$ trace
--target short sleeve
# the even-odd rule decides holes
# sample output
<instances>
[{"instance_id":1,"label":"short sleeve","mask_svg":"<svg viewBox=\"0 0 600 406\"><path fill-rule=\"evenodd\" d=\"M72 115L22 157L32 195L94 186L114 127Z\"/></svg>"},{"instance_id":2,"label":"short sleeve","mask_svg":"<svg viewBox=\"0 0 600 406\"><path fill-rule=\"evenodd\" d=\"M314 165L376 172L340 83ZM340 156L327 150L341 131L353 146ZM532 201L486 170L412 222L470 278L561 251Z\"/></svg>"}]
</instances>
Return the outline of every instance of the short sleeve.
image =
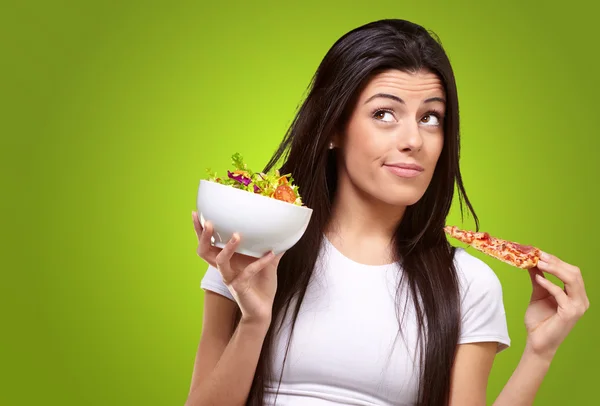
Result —
<instances>
[{"instance_id":1,"label":"short sleeve","mask_svg":"<svg viewBox=\"0 0 600 406\"><path fill-rule=\"evenodd\" d=\"M498 342L498 353L511 346L507 325L506 315L503 300L503 293L500 281L491 268L484 262L461 249L457 249L456 259L459 276L461 280L461 331L459 339L459 344L482 342Z\"/></svg>"},{"instance_id":2,"label":"short sleeve","mask_svg":"<svg viewBox=\"0 0 600 406\"><path fill-rule=\"evenodd\" d=\"M209 265L209 266L201 282L201 288L221 295L233 301L235 301L231 293L228 289L224 283L221 275L219 271L214 267Z\"/></svg>"}]
</instances>

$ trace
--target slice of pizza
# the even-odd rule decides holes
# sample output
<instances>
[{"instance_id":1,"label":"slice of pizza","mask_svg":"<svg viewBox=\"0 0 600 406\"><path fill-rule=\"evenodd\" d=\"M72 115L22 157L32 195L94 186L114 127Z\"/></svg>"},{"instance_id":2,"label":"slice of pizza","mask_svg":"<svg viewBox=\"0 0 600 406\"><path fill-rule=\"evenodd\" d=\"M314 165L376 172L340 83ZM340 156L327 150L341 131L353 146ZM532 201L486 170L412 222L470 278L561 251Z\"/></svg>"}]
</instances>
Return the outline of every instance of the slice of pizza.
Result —
<instances>
[{"instance_id":1,"label":"slice of pizza","mask_svg":"<svg viewBox=\"0 0 600 406\"><path fill-rule=\"evenodd\" d=\"M447 226L443 229L448 235L471 246L476 249L488 255L518 268L527 269L535 267L539 260L541 252L538 248L523 245L491 236L488 233L463 230L455 226Z\"/></svg>"}]
</instances>

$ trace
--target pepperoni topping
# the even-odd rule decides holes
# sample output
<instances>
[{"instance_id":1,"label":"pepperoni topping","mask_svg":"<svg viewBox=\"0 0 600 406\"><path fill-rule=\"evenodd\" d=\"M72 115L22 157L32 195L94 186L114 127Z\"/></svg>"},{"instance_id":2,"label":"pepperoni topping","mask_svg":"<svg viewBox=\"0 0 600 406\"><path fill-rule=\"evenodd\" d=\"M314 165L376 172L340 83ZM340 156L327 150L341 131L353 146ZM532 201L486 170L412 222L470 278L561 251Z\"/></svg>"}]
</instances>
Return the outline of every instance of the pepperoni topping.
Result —
<instances>
[{"instance_id":1,"label":"pepperoni topping","mask_svg":"<svg viewBox=\"0 0 600 406\"><path fill-rule=\"evenodd\" d=\"M491 236L486 232L479 232L475 233L471 233L473 237L479 240L490 240L491 238Z\"/></svg>"},{"instance_id":2,"label":"pepperoni topping","mask_svg":"<svg viewBox=\"0 0 600 406\"><path fill-rule=\"evenodd\" d=\"M513 247L517 250L525 254L527 254L533 251L535 249L531 246L525 246L517 243L513 243Z\"/></svg>"}]
</instances>

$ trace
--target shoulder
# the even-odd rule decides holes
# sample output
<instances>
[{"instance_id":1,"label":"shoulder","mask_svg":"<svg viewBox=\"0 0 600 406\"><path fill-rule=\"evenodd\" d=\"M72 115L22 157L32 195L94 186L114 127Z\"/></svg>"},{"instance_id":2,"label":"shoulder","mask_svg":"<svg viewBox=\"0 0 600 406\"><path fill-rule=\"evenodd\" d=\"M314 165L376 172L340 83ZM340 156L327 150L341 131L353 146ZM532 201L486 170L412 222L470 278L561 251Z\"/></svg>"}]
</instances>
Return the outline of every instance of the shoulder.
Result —
<instances>
[{"instance_id":1,"label":"shoulder","mask_svg":"<svg viewBox=\"0 0 600 406\"><path fill-rule=\"evenodd\" d=\"M457 248L455 254L455 264L459 279L461 300L461 331L459 344L491 341L498 343L497 351L501 351L510 345L510 341L503 299L503 293L500 280L493 270L485 262L470 254L461 248Z\"/></svg>"},{"instance_id":2,"label":"shoulder","mask_svg":"<svg viewBox=\"0 0 600 406\"><path fill-rule=\"evenodd\" d=\"M500 280L492 268L483 261L469 253L464 248L456 248L454 259L456 270L459 278L461 289L461 293L464 295L475 288L485 291L496 291L501 293L502 288Z\"/></svg>"}]
</instances>

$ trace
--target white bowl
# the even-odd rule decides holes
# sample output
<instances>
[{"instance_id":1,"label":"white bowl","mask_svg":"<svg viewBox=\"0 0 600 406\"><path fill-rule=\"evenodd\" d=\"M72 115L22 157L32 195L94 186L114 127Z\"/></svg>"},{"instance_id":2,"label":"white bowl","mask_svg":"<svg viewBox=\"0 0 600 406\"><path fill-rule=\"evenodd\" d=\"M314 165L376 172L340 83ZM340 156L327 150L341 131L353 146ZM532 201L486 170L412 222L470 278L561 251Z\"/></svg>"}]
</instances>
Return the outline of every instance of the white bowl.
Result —
<instances>
[{"instance_id":1,"label":"white bowl","mask_svg":"<svg viewBox=\"0 0 600 406\"><path fill-rule=\"evenodd\" d=\"M258 258L263 256L272 250L276 255L287 250L297 243L307 229L312 213L312 209L296 205L213 182L201 179L197 196L197 206L200 222L204 228L205 221L210 221L214 227L213 242L216 247L223 248L235 232L239 233L241 239L236 252Z\"/></svg>"}]
</instances>

